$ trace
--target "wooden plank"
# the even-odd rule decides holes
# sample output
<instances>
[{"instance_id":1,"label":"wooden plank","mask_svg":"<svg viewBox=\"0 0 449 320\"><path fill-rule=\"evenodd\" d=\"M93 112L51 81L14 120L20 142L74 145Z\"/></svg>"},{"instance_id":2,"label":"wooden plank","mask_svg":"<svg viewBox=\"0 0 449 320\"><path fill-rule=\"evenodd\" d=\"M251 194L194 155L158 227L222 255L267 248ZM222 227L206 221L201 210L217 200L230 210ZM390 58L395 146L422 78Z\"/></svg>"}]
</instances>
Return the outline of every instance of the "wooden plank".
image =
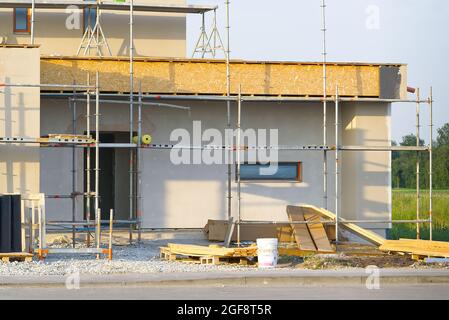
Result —
<instances>
[{"instance_id":1,"label":"wooden plank","mask_svg":"<svg viewBox=\"0 0 449 320\"><path fill-rule=\"evenodd\" d=\"M432 248L430 241L413 241L389 240L384 242L384 244L379 247L380 250L386 252L400 252L407 253L418 256L444 257L445 258L449 257L449 248L445 247L446 248L436 246Z\"/></svg>"},{"instance_id":2,"label":"wooden plank","mask_svg":"<svg viewBox=\"0 0 449 320\"><path fill-rule=\"evenodd\" d=\"M328 253L331 252L335 252L335 251L330 242L327 236L327 234L323 224L310 224L307 226L317 249L320 252L324 252ZM304 213L304 217L306 221L317 222L321 222L321 215L314 213Z\"/></svg>"},{"instance_id":3,"label":"wooden plank","mask_svg":"<svg viewBox=\"0 0 449 320\"><path fill-rule=\"evenodd\" d=\"M279 242L292 242L292 230L290 224L275 225L268 223L267 224L257 225L241 225L240 231L241 237L241 241L256 241L257 238L278 238ZM223 241L228 230L229 221L223 220L209 220L204 229L203 229L209 241ZM234 228L232 235L232 242L237 240L236 228Z\"/></svg>"},{"instance_id":4,"label":"wooden plank","mask_svg":"<svg viewBox=\"0 0 449 320\"><path fill-rule=\"evenodd\" d=\"M175 244L169 243L168 246L171 252L177 254L182 254L192 256L233 256L234 252L233 248L219 248L200 246L195 245L191 245Z\"/></svg>"},{"instance_id":5,"label":"wooden plank","mask_svg":"<svg viewBox=\"0 0 449 320\"><path fill-rule=\"evenodd\" d=\"M30 253L24 252L15 252L13 253L0 253L0 257L11 257L18 258L33 257L34 255Z\"/></svg>"},{"instance_id":6,"label":"wooden plank","mask_svg":"<svg viewBox=\"0 0 449 320\"><path fill-rule=\"evenodd\" d=\"M294 236L299 248L299 249L303 250L316 251L317 249L312 238L312 237L306 224L292 224L291 227L292 227ZM304 214L301 207L287 206L287 214L290 222L294 222L305 221Z\"/></svg>"},{"instance_id":7,"label":"wooden plank","mask_svg":"<svg viewBox=\"0 0 449 320\"><path fill-rule=\"evenodd\" d=\"M345 223L345 219L340 218L340 224L341 228L346 230L372 243L376 245L381 245L387 240L374 232L367 230L356 225L351 223ZM335 221L336 217L335 214L325 209L316 207L311 205L301 205L298 207L302 208L314 211L314 212L332 220Z\"/></svg>"},{"instance_id":8,"label":"wooden plank","mask_svg":"<svg viewBox=\"0 0 449 320\"><path fill-rule=\"evenodd\" d=\"M151 92L159 94L199 94L222 95L226 93L226 62L221 60L211 61L196 59L153 59L149 58L141 59L135 58L134 67L135 88L141 82L143 92ZM297 96L323 96L322 75L322 65L315 63L284 63L265 61L261 62L241 61L231 61L231 94L238 94L239 84L243 84L243 95ZM129 92L129 60L117 58L57 57L41 57L41 83L51 83L70 84L74 82L84 84L88 73L94 75L96 71L100 72L101 91L118 92ZM381 93L380 86L380 65L356 64L333 64L328 66L327 72L328 78L328 95L332 95L338 83L341 96L362 97L380 97ZM43 90L56 90L53 88L43 88Z\"/></svg>"},{"instance_id":9,"label":"wooden plank","mask_svg":"<svg viewBox=\"0 0 449 320\"><path fill-rule=\"evenodd\" d=\"M399 242L401 244L407 244L419 247L423 249L428 248L438 248L442 249L449 250L449 242L435 241L424 240L410 239L400 239Z\"/></svg>"},{"instance_id":10,"label":"wooden plank","mask_svg":"<svg viewBox=\"0 0 449 320\"><path fill-rule=\"evenodd\" d=\"M301 250L297 248L292 248L278 247L278 252L279 256L294 256L303 257L312 255L316 254L316 251L309 251Z\"/></svg>"},{"instance_id":11,"label":"wooden plank","mask_svg":"<svg viewBox=\"0 0 449 320\"><path fill-rule=\"evenodd\" d=\"M34 255L26 252L18 252L20 253L14 252L16 253L0 253L0 257L1 261L8 263L12 260L15 261L20 261L31 262L33 258Z\"/></svg>"}]
</instances>

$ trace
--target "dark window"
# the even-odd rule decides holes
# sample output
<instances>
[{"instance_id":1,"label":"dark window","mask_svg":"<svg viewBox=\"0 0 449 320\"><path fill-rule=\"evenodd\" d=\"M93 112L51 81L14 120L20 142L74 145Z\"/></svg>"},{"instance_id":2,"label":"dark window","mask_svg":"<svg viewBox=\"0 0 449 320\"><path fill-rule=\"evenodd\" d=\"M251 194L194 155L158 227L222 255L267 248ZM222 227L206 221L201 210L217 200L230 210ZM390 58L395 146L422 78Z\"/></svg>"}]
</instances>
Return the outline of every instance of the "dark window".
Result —
<instances>
[{"instance_id":1,"label":"dark window","mask_svg":"<svg viewBox=\"0 0 449 320\"><path fill-rule=\"evenodd\" d=\"M96 23L96 8L85 8L83 13L84 29L84 33L90 24L91 29L93 29Z\"/></svg>"},{"instance_id":2,"label":"dark window","mask_svg":"<svg viewBox=\"0 0 449 320\"><path fill-rule=\"evenodd\" d=\"M240 169L240 177L241 181L279 181L302 182L302 162L280 162L282 163L260 164L241 164ZM271 165L272 169L268 170Z\"/></svg>"},{"instance_id":3,"label":"dark window","mask_svg":"<svg viewBox=\"0 0 449 320\"><path fill-rule=\"evenodd\" d=\"M14 11L14 32L17 33L30 33L31 25L31 13L29 8L15 8Z\"/></svg>"}]
</instances>

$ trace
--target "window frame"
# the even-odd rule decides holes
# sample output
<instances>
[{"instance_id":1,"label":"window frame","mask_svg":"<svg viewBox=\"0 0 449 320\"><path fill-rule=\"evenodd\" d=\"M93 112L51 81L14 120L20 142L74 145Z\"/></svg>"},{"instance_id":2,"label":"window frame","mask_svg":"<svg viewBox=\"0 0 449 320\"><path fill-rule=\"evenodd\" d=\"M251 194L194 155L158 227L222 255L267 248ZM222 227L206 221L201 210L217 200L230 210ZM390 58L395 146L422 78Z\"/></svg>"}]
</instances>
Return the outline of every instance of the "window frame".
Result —
<instances>
[{"instance_id":1,"label":"window frame","mask_svg":"<svg viewBox=\"0 0 449 320\"><path fill-rule=\"evenodd\" d=\"M13 30L14 34L31 34L31 8L24 8L20 7L22 8L14 8L13 15ZM26 21L27 27L26 29L17 29L17 9L27 9L27 17Z\"/></svg>"},{"instance_id":2,"label":"window frame","mask_svg":"<svg viewBox=\"0 0 449 320\"><path fill-rule=\"evenodd\" d=\"M271 178L263 179L244 179L240 176L240 181L246 183L268 183L266 182L273 183L303 183L302 169L302 165L303 165L302 161L281 161L277 162L273 162L267 163L269 164L288 165L296 165L297 175L295 179L284 179L286 180L278 179L269 179ZM246 163L241 163L241 166L246 165L266 165L268 164L264 164L260 163L261 162L252 163L244 162ZM236 164L235 177L235 181L238 182L238 173L237 175L238 164Z\"/></svg>"}]
</instances>

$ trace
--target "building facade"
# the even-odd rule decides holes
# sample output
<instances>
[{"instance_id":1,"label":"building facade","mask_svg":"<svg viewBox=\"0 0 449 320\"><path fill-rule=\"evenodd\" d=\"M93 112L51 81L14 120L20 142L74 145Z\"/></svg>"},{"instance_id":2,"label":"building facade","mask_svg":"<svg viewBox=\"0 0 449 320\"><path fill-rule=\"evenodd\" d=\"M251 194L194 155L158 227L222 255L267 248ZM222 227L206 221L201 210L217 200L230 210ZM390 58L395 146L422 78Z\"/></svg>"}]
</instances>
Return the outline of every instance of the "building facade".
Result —
<instances>
[{"instance_id":1,"label":"building facade","mask_svg":"<svg viewBox=\"0 0 449 320\"><path fill-rule=\"evenodd\" d=\"M226 137L227 119L227 102L206 98L223 96L226 85L225 65L224 61L200 61L186 58L186 22L184 14L146 13L136 18L136 50L141 59L136 62L135 89L142 85L145 96L163 95L165 104L189 107L190 111L152 105L142 106L142 133L151 135L153 144L177 144L180 132L188 133L191 145L207 144L224 145L225 141L212 141L207 132ZM231 68L232 94L236 94L240 84L244 96L261 96L260 100L255 99L242 103L241 129L265 133L266 141L256 140L259 145L277 144L287 146L318 146L323 144L323 104L309 97L322 95L321 65L317 64L254 62L235 61ZM202 228L209 219L228 219L227 195L228 165L221 163L208 164L203 160L224 158L226 151L188 150L181 151L143 148L140 168L143 228ZM113 51L113 57L85 58L74 56L82 36L82 31L63 30L68 13L36 10L36 43L40 44L41 63L34 62L33 68L38 68L42 83L84 83L89 72L94 80L94 71L99 70L103 99L126 100L123 104L100 102L100 139L102 143L129 143L129 107L126 103L129 86L127 82L129 64L124 57L130 53L126 13L105 12L103 28ZM342 88L342 95L355 99L340 103L340 145L363 146L391 146L391 104L387 99L405 99L406 65L354 64L329 65L329 95L334 95L336 83ZM323 151L281 151L271 158L271 164L280 164L281 170L265 179L254 174L254 164L244 164L241 173L248 175L241 182L241 218L251 220L287 221L286 206L307 203L335 210L335 151L327 152L328 184L327 201L323 193ZM341 156L340 212L344 218L362 220L387 220L391 218L391 152L343 152ZM69 92L42 88L39 102L33 103L33 127L40 132L5 131L4 135L44 136L53 133L86 134L86 101L76 101L75 119ZM37 191L36 183L46 195L69 194L73 192L71 148L36 148L30 158L34 178L23 188L3 187L3 192ZM102 148L100 154L100 207L105 214L113 207L117 219L127 219L129 215L129 148ZM13 10L1 9L0 30L10 44L29 42L27 35L14 33ZM47 199L47 218L51 220L71 220L72 204L68 199ZM76 192L85 190L86 150L78 147L75 152ZM329 101L327 111L327 145L335 145L335 103ZM236 217L238 201L236 166L232 163L232 212ZM1 160L4 176L23 175L22 171L11 167L2 152ZM85 204L83 197L76 197L76 214L78 221L85 217ZM237 104L234 100L231 104L231 128L237 128ZM365 226L383 233L390 226L370 224ZM4 67L5 77L17 72ZM185 1L167 1L166 4L185 4ZM180 157L194 163L177 163ZM26 81L38 82L39 78L35 75ZM15 63L10 54L6 63ZM277 143L274 135L270 135L270 130L276 130ZM256 162L266 161L258 155ZM137 120L132 131L137 132ZM137 108L132 115L137 119Z\"/></svg>"}]
</instances>

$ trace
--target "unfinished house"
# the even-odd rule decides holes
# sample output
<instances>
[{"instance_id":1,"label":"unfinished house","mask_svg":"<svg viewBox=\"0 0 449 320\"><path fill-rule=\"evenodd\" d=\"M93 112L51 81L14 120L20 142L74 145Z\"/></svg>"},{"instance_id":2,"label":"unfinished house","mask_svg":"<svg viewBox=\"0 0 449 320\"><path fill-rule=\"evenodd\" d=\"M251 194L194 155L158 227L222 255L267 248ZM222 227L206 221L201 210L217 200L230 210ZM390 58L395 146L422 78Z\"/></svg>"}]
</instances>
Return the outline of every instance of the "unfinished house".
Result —
<instances>
[{"instance_id":1,"label":"unfinished house","mask_svg":"<svg viewBox=\"0 0 449 320\"><path fill-rule=\"evenodd\" d=\"M57 135L90 135L96 143L73 145L35 145L27 148L17 143L0 145L0 193L40 192L46 194L47 221L84 221L89 213L94 216L95 200L104 220L113 208L116 219L138 225L140 229L171 228L202 228L209 219L226 220L230 217L251 221L287 221L286 206L307 203L339 212L340 217L350 220L372 220L380 222L360 225L384 235L391 223L380 223L391 220L391 103L407 99L407 66L399 64L326 63L327 91L323 91L323 63L287 61L283 62L214 59L216 47L199 42L200 55L193 58L186 51L186 14L214 14L214 6L188 6L184 0L142 0L137 4L113 2L61 1L1 1L0 32L4 43L0 49L0 82L7 84L22 83L43 84L36 88L6 86L0 96L1 137L39 138ZM208 131L226 138L226 129L240 127L244 131L242 142L213 139ZM236 160L237 150L243 150L240 163L205 163L204 158L224 159L228 153ZM246 160L251 148L267 151L268 162L257 154L254 162ZM67 5L79 6L81 27L69 29L77 22ZM259 169L271 164L279 167L269 175L261 175ZM253 146L249 131L262 132ZM152 136L149 144L133 137ZM190 141L181 138L180 132L188 132ZM336 150L342 151L336 166ZM98 93L95 86L98 71ZM187 161L174 162L173 157ZM97 147L99 155L95 165Z\"/></svg>"}]
</instances>

